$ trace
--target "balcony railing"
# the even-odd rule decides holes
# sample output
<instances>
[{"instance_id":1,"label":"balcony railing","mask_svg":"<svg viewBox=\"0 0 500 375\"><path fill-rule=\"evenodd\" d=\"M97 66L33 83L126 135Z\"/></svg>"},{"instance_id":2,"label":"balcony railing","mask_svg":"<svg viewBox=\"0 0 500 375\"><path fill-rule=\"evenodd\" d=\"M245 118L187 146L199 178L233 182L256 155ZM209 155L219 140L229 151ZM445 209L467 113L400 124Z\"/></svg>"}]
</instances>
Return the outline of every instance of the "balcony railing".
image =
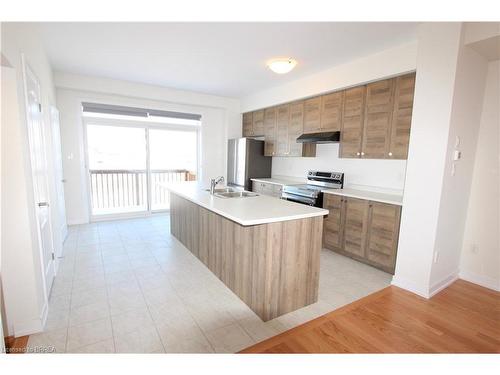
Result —
<instances>
[{"instance_id":1,"label":"balcony railing","mask_svg":"<svg viewBox=\"0 0 500 375\"><path fill-rule=\"evenodd\" d=\"M147 170L90 170L90 176L92 208L94 214L115 213L148 210L148 191ZM187 170L181 169L175 170L151 170L151 210L169 209L169 198L168 191L161 185L163 183L187 181L195 180L196 176Z\"/></svg>"}]
</instances>

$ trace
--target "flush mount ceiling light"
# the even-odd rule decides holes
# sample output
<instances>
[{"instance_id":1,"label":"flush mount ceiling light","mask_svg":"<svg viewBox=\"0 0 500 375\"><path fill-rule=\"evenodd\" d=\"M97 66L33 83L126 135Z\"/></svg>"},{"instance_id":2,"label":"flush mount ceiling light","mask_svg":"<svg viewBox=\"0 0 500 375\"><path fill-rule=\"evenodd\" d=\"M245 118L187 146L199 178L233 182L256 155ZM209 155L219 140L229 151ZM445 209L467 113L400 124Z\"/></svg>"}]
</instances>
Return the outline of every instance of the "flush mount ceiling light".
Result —
<instances>
[{"instance_id":1,"label":"flush mount ceiling light","mask_svg":"<svg viewBox=\"0 0 500 375\"><path fill-rule=\"evenodd\" d=\"M291 58L280 58L282 59L277 59L271 60L268 64L269 69L278 74L285 74L289 72L297 65L297 61L295 59Z\"/></svg>"}]
</instances>

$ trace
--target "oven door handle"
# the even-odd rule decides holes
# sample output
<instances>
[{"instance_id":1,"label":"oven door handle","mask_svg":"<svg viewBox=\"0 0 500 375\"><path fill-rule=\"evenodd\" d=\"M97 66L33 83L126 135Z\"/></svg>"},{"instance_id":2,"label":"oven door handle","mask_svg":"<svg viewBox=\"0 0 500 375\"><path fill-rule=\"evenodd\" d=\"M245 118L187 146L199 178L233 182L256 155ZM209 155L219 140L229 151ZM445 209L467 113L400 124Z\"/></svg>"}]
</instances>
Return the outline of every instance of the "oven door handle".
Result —
<instances>
[{"instance_id":1,"label":"oven door handle","mask_svg":"<svg viewBox=\"0 0 500 375\"><path fill-rule=\"evenodd\" d=\"M282 195L282 199L288 200L291 201L298 203L307 204L313 206L315 205L315 199L313 199L301 196L292 195L285 192L283 192Z\"/></svg>"}]
</instances>

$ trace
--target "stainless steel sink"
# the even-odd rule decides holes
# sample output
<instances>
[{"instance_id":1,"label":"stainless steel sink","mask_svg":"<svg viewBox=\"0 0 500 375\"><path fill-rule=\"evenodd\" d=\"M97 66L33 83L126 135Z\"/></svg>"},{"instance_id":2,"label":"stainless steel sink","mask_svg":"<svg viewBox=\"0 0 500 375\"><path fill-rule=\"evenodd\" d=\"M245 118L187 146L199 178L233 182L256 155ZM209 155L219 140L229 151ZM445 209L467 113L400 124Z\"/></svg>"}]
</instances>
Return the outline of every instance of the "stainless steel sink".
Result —
<instances>
[{"instance_id":1,"label":"stainless steel sink","mask_svg":"<svg viewBox=\"0 0 500 375\"><path fill-rule=\"evenodd\" d=\"M216 193L215 196L222 198L238 198L253 197L258 196L258 194L253 192L243 191L231 191L229 192L224 192Z\"/></svg>"},{"instance_id":2,"label":"stainless steel sink","mask_svg":"<svg viewBox=\"0 0 500 375\"><path fill-rule=\"evenodd\" d=\"M237 191L233 188L229 188L230 187L226 188L217 188L213 191L217 194L218 193L226 193L233 192ZM210 189L205 189L206 191L210 191Z\"/></svg>"}]
</instances>

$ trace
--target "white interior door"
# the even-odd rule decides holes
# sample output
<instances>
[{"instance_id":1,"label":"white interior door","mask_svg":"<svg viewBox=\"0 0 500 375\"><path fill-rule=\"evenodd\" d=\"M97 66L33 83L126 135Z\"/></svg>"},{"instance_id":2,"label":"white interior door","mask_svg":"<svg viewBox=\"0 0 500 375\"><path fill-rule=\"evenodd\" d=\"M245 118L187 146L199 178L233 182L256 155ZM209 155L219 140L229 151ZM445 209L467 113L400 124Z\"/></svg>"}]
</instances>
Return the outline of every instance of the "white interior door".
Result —
<instances>
[{"instance_id":1,"label":"white interior door","mask_svg":"<svg viewBox=\"0 0 500 375\"><path fill-rule=\"evenodd\" d=\"M48 185L48 174L44 133L44 124L42 114L41 98L39 81L28 65L24 64L24 72L27 114L28 136L29 140L30 156L33 180L35 210L38 228L38 237L41 249L41 255L43 271L45 277L46 289L48 294L51 288L53 281L55 272L54 265L54 252L50 213Z\"/></svg>"},{"instance_id":2,"label":"white interior door","mask_svg":"<svg viewBox=\"0 0 500 375\"><path fill-rule=\"evenodd\" d=\"M65 181L63 173L62 155L61 146L60 128L59 117L59 111L53 106L51 106L51 122L52 138L54 161L56 188L58 203L58 210L61 226L59 229L61 233L61 238L63 242L67 235L67 224L65 206L64 185Z\"/></svg>"}]
</instances>

